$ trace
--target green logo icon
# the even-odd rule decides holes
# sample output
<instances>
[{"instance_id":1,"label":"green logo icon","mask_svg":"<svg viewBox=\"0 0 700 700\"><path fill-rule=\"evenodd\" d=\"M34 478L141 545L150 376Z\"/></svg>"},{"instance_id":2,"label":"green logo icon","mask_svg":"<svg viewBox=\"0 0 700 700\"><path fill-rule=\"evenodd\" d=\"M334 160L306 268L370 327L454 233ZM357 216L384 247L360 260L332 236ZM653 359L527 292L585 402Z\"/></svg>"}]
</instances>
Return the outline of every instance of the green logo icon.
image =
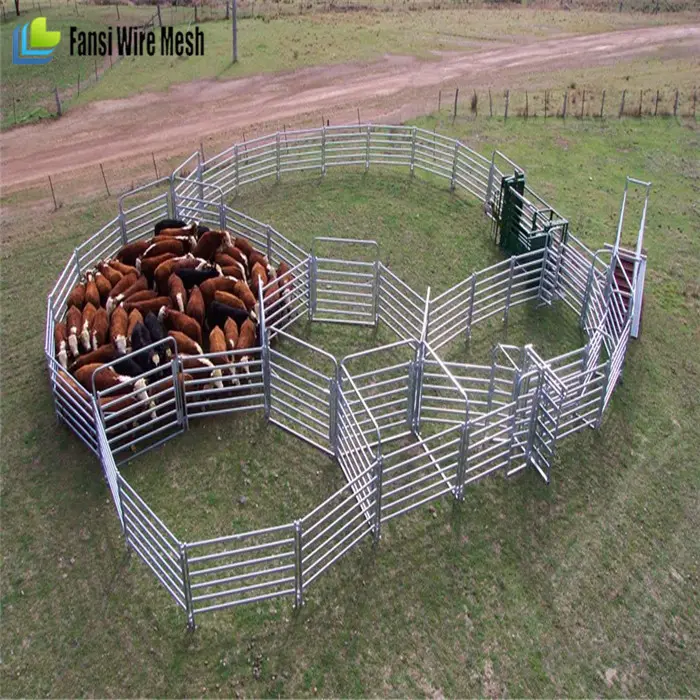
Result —
<instances>
[{"instance_id":1,"label":"green logo icon","mask_svg":"<svg viewBox=\"0 0 700 700\"><path fill-rule=\"evenodd\" d=\"M37 17L29 23L16 27L13 32L13 63L17 65L40 65L48 63L51 59L54 49L61 40L61 31L48 31L47 26L47 19L43 17Z\"/></svg>"},{"instance_id":2,"label":"green logo icon","mask_svg":"<svg viewBox=\"0 0 700 700\"><path fill-rule=\"evenodd\" d=\"M30 30L31 44L32 48L41 49L52 49L60 42L61 36L61 31L49 31L47 28L47 19L44 17L36 17L30 24Z\"/></svg>"}]
</instances>

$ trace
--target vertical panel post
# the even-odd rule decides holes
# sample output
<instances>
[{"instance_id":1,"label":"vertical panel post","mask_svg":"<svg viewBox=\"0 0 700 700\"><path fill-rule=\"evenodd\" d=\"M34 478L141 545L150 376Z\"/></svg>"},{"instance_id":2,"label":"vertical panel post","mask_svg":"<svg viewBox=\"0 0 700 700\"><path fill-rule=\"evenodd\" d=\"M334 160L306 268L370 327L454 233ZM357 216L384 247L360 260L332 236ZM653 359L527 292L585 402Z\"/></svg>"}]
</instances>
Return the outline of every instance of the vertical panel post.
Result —
<instances>
[{"instance_id":1,"label":"vertical panel post","mask_svg":"<svg viewBox=\"0 0 700 700\"><path fill-rule=\"evenodd\" d=\"M195 627L195 618L192 600L187 549L186 543L180 543L180 558L183 586L183 593L186 609L187 621L188 627L193 631Z\"/></svg>"},{"instance_id":2,"label":"vertical panel post","mask_svg":"<svg viewBox=\"0 0 700 700\"><path fill-rule=\"evenodd\" d=\"M490 165L486 192L484 206L485 212L488 214L492 214L493 205L492 204L494 186L495 168L495 162L496 150L492 154L491 164Z\"/></svg>"},{"instance_id":3,"label":"vertical panel post","mask_svg":"<svg viewBox=\"0 0 700 700\"><path fill-rule=\"evenodd\" d=\"M379 299L381 279L381 270L378 257L374 260L373 275L372 304L372 311L374 319L374 327L377 328L379 319Z\"/></svg>"},{"instance_id":4,"label":"vertical panel post","mask_svg":"<svg viewBox=\"0 0 700 700\"><path fill-rule=\"evenodd\" d=\"M266 225L266 253L268 260L271 265L273 264L272 259L272 229L270 225Z\"/></svg>"},{"instance_id":5,"label":"vertical panel post","mask_svg":"<svg viewBox=\"0 0 700 700\"><path fill-rule=\"evenodd\" d=\"M542 258L542 262L541 273L538 288L538 293L537 297L540 305L549 304L552 300L546 298L545 290L547 283L547 270L549 246L545 246Z\"/></svg>"},{"instance_id":6,"label":"vertical panel post","mask_svg":"<svg viewBox=\"0 0 700 700\"><path fill-rule=\"evenodd\" d=\"M375 506L373 530L373 535L374 543L377 545L381 537L381 521L382 499L383 464L383 456L378 453L375 465L374 475L375 491ZM378 445L378 451L380 450Z\"/></svg>"},{"instance_id":7,"label":"vertical panel post","mask_svg":"<svg viewBox=\"0 0 700 700\"><path fill-rule=\"evenodd\" d=\"M471 338L471 329L475 299L476 285L476 273L472 273L470 280L470 293L469 304L467 312L466 342L469 342Z\"/></svg>"},{"instance_id":8,"label":"vertical panel post","mask_svg":"<svg viewBox=\"0 0 700 700\"><path fill-rule=\"evenodd\" d=\"M415 165L416 140L417 134L417 127L412 127L411 148L410 172L412 176L414 175Z\"/></svg>"},{"instance_id":9,"label":"vertical panel post","mask_svg":"<svg viewBox=\"0 0 700 700\"><path fill-rule=\"evenodd\" d=\"M606 396L611 374L612 356L610 356L605 366L604 373L604 379L602 384L602 388L600 402L594 428L599 429L602 423L603 414L606 402Z\"/></svg>"},{"instance_id":10,"label":"vertical panel post","mask_svg":"<svg viewBox=\"0 0 700 700\"><path fill-rule=\"evenodd\" d=\"M239 157L238 146L237 143L234 147L234 174L235 192L237 196L239 189Z\"/></svg>"},{"instance_id":11,"label":"vertical panel post","mask_svg":"<svg viewBox=\"0 0 700 700\"><path fill-rule=\"evenodd\" d=\"M456 499L460 502L464 501L465 478L468 465L469 437L470 423L468 418L460 428L460 440L459 453L456 474L456 481L454 494Z\"/></svg>"},{"instance_id":12,"label":"vertical panel post","mask_svg":"<svg viewBox=\"0 0 700 700\"><path fill-rule=\"evenodd\" d=\"M295 575L295 608L300 609L303 604L303 572L302 549L302 522L297 519L294 524Z\"/></svg>"},{"instance_id":13,"label":"vertical panel post","mask_svg":"<svg viewBox=\"0 0 700 700\"><path fill-rule=\"evenodd\" d=\"M509 274L508 279L508 286L506 294L504 314L503 317L504 326L507 326L509 313L513 278L514 274L515 262L515 256L512 256L510 260Z\"/></svg>"},{"instance_id":14,"label":"vertical panel post","mask_svg":"<svg viewBox=\"0 0 700 700\"><path fill-rule=\"evenodd\" d=\"M458 158L459 145L460 145L458 140L455 144L453 161L451 178L450 185L450 190L454 191L456 183L456 178Z\"/></svg>"},{"instance_id":15,"label":"vertical panel post","mask_svg":"<svg viewBox=\"0 0 700 700\"><path fill-rule=\"evenodd\" d=\"M322 176L325 176L326 172L326 129L325 124L322 128L321 156L321 164Z\"/></svg>"},{"instance_id":16,"label":"vertical panel post","mask_svg":"<svg viewBox=\"0 0 700 700\"><path fill-rule=\"evenodd\" d=\"M280 134L278 130L276 133L276 182L280 182L280 171L281 167L280 160Z\"/></svg>"},{"instance_id":17,"label":"vertical panel post","mask_svg":"<svg viewBox=\"0 0 700 700\"><path fill-rule=\"evenodd\" d=\"M592 287L595 274L595 266L594 261L591 261L591 265L590 267L582 304L582 308L579 323L580 327L585 330L585 326L587 318L589 303L590 305L590 299L592 292Z\"/></svg>"},{"instance_id":18,"label":"vertical panel post","mask_svg":"<svg viewBox=\"0 0 700 700\"><path fill-rule=\"evenodd\" d=\"M198 163L196 171L197 180L199 185L199 196L200 200L204 200L204 192L203 173L203 169L202 156L201 151L197 151L198 159Z\"/></svg>"},{"instance_id":19,"label":"vertical panel post","mask_svg":"<svg viewBox=\"0 0 700 700\"><path fill-rule=\"evenodd\" d=\"M365 169L366 172L369 168L370 164L370 145L371 129L370 125L367 125L366 134L366 146Z\"/></svg>"}]
</instances>

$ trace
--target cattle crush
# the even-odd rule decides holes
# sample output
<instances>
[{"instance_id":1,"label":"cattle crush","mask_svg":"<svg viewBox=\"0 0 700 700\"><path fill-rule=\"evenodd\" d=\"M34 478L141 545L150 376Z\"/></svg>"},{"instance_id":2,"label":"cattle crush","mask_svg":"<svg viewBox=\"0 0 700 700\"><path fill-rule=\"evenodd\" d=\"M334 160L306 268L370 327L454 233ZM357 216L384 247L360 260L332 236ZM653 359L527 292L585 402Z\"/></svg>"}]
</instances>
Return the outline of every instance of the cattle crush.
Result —
<instances>
[{"instance_id":1,"label":"cattle crush","mask_svg":"<svg viewBox=\"0 0 700 700\"><path fill-rule=\"evenodd\" d=\"M531 467L548 483L557 442L579 431L598 427L622 371L629 339L638 334L646 259L642 246L650 184L627 178L615 241L594 252L571 233L568 222L527 185L524 171L497 151L488 159L458 141L416 127L357 125L276 133L239 144L205 161L197 151L167 177L121 196L118 215L75 250L48 297L45 349L56 414L100 460L127 545L143 560L193 625L205 612L286 595L301 606L306 591L323 572L368 537L377 543L385 522L446 495L462 502L468 485L498 471L510 476ZM59 361L53 337L72 289L86 274L127 244L152 237L155 222L167 218L193 220L247 239L276 266L284 262L290 271L270 296L272 281L255 289L259 305L257 348L204 354L210 363L190 367L171 336L137 352L167 351L167 362L133 377L118 389L89 390L75 382ZM375 241L318 238L309 252L278 231L232 208L228 203L246 184L298 170L326 173L329 168L355 166L366 170L379 165L429 173L449 183L449 189L480 201L494 225L494 237L509 257L475 273L437 296L417 293L383 264ZM249 532L213 533L207 540L182 541L123 477L119 465L187 430L191 420L244 411L262 411L266 419L333 457L345 477L345 485L312 510L292 521ZM588 339L583 347L556 357L541 358L532 346L495 345L489 365L444 362L440 354L453 343L467 343L479 324L525 303L559 306L575 318ZM382 323L395 335L394 343L338 359L293 334L298 319L375 327ZM629 184L646 189L635 245L622 247L621 238ZM304 363L288 350L297 346L318 360ZM218 381L212 381L212 363L221 369ZM115 360L95 370L108 373Z\"/></svg>"}]
</instances>

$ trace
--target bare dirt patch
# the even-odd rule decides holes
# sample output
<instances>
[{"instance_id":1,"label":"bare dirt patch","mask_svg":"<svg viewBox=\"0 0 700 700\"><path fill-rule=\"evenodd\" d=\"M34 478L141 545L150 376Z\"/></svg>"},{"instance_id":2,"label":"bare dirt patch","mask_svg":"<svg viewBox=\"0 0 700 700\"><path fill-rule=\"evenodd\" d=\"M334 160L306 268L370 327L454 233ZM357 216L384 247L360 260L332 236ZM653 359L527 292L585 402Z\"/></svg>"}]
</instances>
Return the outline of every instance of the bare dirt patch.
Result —
<instances>
[{"instance_id":1,"label":"bare dirt patch","mask_svg":"<svg viewBox=\"0 0 700 700\"><path fill-rule=\"evenodd\" d=\"M143 94L126 99L101 101L77 109L57 121L20 128L0 135L4 188L9 191L54 174L125 159L134 165L149 158L152 151L164 157L197 146L201 138L239 134L243 128L254 132L260 125L276 119L279 125L318 123L322 115L333 114L334 121L355 118L358 105L364 120L402 121L434 108L435 91L440 85L468 84L471 88L513 86L518 79L551 70L603 66L638 57L659 55L681 57L697 55L700 50L700 26L665 26L574 37L566 36L515 46L498 46L480 51L442 55L438 60L424 61L411 57L386 56L380 61L308 68L293 72L261 75L230 81L197 81L177 86L167 92Z\"/></svg>"}]
</instances>

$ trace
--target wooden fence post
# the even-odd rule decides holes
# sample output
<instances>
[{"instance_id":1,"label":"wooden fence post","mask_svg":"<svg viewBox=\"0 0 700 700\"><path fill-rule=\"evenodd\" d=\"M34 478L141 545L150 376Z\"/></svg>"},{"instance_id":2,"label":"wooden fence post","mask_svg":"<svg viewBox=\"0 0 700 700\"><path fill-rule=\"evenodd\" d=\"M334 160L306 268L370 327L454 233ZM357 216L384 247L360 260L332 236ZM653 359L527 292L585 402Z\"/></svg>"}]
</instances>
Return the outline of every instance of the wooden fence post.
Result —
<instances>
[{"instance_id":1,"label":"wooden fence post","mask_svg":"<svg viewBox=\"0 0 700 700\"><path fill-rule=\"evenodd\" d=\"M549 91L545 90L544 97L544 117L545 121L547 119L548 101L548 92Z\"/></svg>"},{"instance_id":2,"label":"wooden fence post","mask_svg":"<svg viewBox=\"0 0 700 700\"><path fill-rule=\"evenodd\" d=\"M504 117L504 121L507 121L509 104L509 90L506 90L505 101Z\"/></svg>"},{"instance_id":3,"label":"wooden fence post","mask_svg":"<svg viewBox=\"0 0 700 700\"><path fill-rule=\"evenodd\" d=\"M57 109L57 114L59 117L62 116L62 108L60 99L58 89L56 86L54 90L55 94L55 97Z\"/></svg>"},{"instance_id":4,"label":"wooden fence post","mask_svg":"<svg viewBox=\"0 0 700 700\"><path fill-rule=\"evenodd\" d=\"M658 111L659 95L659 91L657 88L656 95L654 111L654 115L656 118Z\"/></svg>"},{"instance_id":5,"label":"wooden fence post","mask_svg":"<svg viewBox=\"0 0 700 700\"><path fill-rule=\"evenodd\" d=\"M643 90L640 90L640 98L638 111L638 115L641 119L642 115L643 95Z\"/></svg>"},{"instance_id":6,"label":"wooden fence post","mask_svg":"<svg viewBox=\"0 0 700 700\"><path fill-rule=\"evenodd\" d=\"M102 163L99 164L103 179L107 193L108 196L111 196L110 193L107 182Z\"/></svg>"},{"instance_id":7,"label":"wooden fence post","mask_svg":"<svg viewBox=\"0 0 700 700\"><path fill-rule=\"evenodd\" d=\"M455 93L454 107L452 123L454 124L457 114L458 97L459 93L459 88L456 88Z\"/></svg>"},{"instance_id":8,"label":"wooden fence post","mask_svg":"<svg viewBox=\"0 0 700 700\"><path fill-rule=\"evenodd\" d=\"M120 14L119 5L118 3L116 4L117 20L120 21Z\"/></svg>"},{"instance_id":9,"label":"wooden fence post","mask_svg":"<svg viewBox=\"0 0 700 700\"><path fill-rule=\"evenodd\" d=\"M489 103L490 117L493 117L493 108L491 91L489 88Z\"/></svg>"},{"instance_id":10,"label":"wooden fence post","mask_svg":"<svg viewBox=\"0 0 700 700\"><path fill-rule=\"evenodd\" d=\"M158 173L154 152L152 152L152 160L153 162L156 179L158 179L159 176Z\"/></svg>"},{"instance_id":11,"label":"wooden fence post","mask_svg":"<svg viewBox=\"0 0 700 700\"><path fill-rule=\"evenodd\" d=\"M50 185L51 192L54 204L54 205L56 211L58 209L58 205L56 199L54 189L50 175L48 177Z\"/></svg>"},{"instance_id":12,"label":"wooden fence post","mask_svg":"<svg viewBox=\"0 0 700 700\"><path fill-rule=\"evenodd\" d=\"M441 90L439 90L438 101L438 113L440 112L441 108Z\"/></svg>"},{"instance_id":13,"label":"wooden fence post","mask_svg":"<svg viewBox=\"0 0 700 700\"><path fill-rule=\"evenodd\" d=\"M582 92L582 98L581 113L580 118L583 119L585 115L585 87Z\"/></svg>"},{"instance_id":14,"label":"wooden fence post","mask_svg":"<svg viewBox=\"0 0 700 700\"><path fill-rule=\"evenodd\" d=\"M679 91L680 90L676 89L675 94L674 106L673 111L673 116L676 117L677 115L678 108L679 104Z\"/></svg>"},{"instance_id":15,"label":"wooden fence post","mask_svg":"<svg viewBox=\"0 0 700 700\"><path fill-rule=\"evenodd\" d=\"M698 91L694 90L693 95L693 112L692 112L694 119L696 116L696 112L697 96L697 92Z\"/></svg>"},{"instance_id":16,"label":"wooden fence post","mask_svg":"<svg viewBox=\"0 0 700 700\"><path fill-rule=\"evenodd\" d=\"M600 118L603 119L604 117L604 109L606 93L606 90L603 90L602 95L601 103Z\"/></svg>"},{"instance_id":17,"label":"wooden fence post","mask_svg":"<svg viewBox=\"0 0 700 700\"><path fill-rule=\"evenodd\" d=\"M525 119L527 119L529 115L529 103L528 92L526 89L525 94L526 101L525 108Z\"/></svg>"},{"instance_id":18,"label":"wooden fence post","mask_svg":"<svg viewBox=\"0 0 700 700\"><path fill-rule=\"evenodd\" d=\"M159 24L159 25L162 29L163 25L161 13L160 5L158 2L157 7L157 12Z\"/></svg>"},{"instance_id":19,"label":"wooden fence post","mask_svg":"<svg viewBox=\"0 0 700 700\"><path fill-rule=\"evenodd\" d=\"M566 90L564 96L563 107L563 111L562 115L563 119L566 119L567 108L568 98L568 90Z\"/></svg>"},{"instance_id":20,"label":"wooden fence post","mask_svg":"<svg viewBox=\"0 0 700 700\"><path fill-rule=\"evenodd\" d=\"M619 118L623 117L625 103L626 91L627 90L623 90L621 101L621 103L619 113Z\"/></svg>"}]
</instances>

